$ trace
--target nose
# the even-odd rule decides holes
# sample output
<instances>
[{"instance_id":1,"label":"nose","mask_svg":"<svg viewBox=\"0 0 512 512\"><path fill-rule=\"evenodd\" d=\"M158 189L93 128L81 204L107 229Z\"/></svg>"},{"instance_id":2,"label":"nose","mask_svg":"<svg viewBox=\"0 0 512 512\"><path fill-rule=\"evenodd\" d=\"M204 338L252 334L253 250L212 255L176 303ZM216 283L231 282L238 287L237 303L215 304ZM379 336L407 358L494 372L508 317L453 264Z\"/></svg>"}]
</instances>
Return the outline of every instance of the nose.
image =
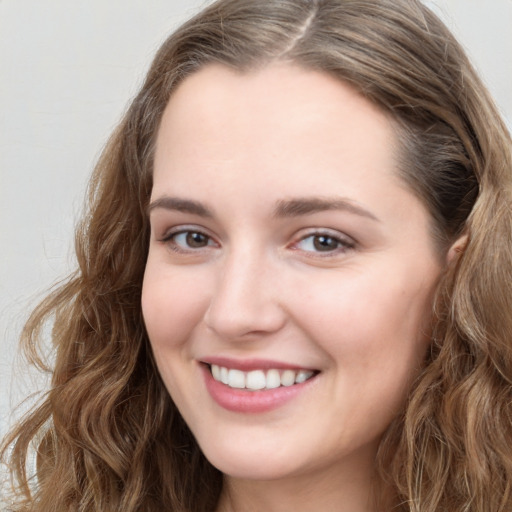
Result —
<instances>
[{"instance_id":1,"label":"nose","mask_svg":"<svg viewBox=\"0 0 512 512\"><path fill-rule=\"evenodd\" d=\"M231 254L222 264L222 270L218 273L211 299L204 318L206 325L218 336L226 340L234 340L245 339L251 335L259 337L274 333L280 330L286 322L286 312L280 300L279 272L276 266L255 255L246 253Z\"/></svg>"}]
</instances>

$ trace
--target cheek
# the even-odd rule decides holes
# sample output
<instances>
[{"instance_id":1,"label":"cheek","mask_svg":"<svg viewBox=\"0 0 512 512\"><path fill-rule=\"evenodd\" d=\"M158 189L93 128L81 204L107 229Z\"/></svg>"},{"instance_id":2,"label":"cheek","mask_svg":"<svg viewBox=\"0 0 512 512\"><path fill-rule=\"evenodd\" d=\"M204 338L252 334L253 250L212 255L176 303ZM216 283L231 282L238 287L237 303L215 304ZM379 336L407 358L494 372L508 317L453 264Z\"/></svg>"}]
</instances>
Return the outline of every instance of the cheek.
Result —
<instances>
[{"instance_id":1,"label":"cheek","mask_svg":"<svg viewBox=\"0 0 512 512\"><path fill-rule=\"evenodd\" d=\"M141 305L145 324L155 361L164 383L174 402L179 406L187 402L185 398L186 394L192 392L183 384L189 377L191 359L190 355L191 347L188 342L194 329L202 320L204 308L201 291L200 280L184 276L182 272L171 272L164 267L152 266L149 260L144 278L141 301Z\"/></svg>"},{"instance_id":2,"label":"cheek","mask_svg":"<svg viewBox=\"0 0 512 512\"><path fill-rule=\"evenodd\" d=\"M192 329L201 321L207 303L204 282L196 276L187 276L187 272L173 271L163 268L156 268L148 261L144 278L141 302L143 316L151 344L154 350L175 348L185 343Z\"/></svg>"},{"instance_id":3,"label":"cheek","mask_svg":"<svg viewBox=\"0 0 512 512\"><path fill-rule=\"evenodd\" d=\"M415 280L408 273L388 278L368 272L364 275L355 273L350 277L344 276L338 280L330 278L323 281L316 281L305 293L296 293L297 297L308 297L295 305L296 317L303 327L324 349L339 364L343 364L361 370L370 369L378 362L379 366L398 369L401 365L404 372L409 364L416 367L421 363L429 342L429 328L435 279Z\"/></svg>"}]
</instances>

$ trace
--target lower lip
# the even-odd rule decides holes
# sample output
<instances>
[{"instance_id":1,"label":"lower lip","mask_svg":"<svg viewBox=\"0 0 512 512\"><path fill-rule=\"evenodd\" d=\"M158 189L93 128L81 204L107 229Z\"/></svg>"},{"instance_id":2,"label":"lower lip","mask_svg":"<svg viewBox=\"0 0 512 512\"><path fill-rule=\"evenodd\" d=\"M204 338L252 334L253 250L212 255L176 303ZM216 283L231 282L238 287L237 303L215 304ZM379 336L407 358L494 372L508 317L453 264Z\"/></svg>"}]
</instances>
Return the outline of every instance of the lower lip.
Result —
<instances>
[{"instance_id":1,"label":"lower lip","mask_svg":"<svg viewBox=\"0 0 512 512\"><path fill-rule=\"evenodd\" d=\"M303 383L288 386L283 386L274 389L253 391L240 389L235 389L215 380L211 374L209 367L205 365L201 365L205 379L207 390L218 405L230 411L242 413L260 413L279 408L294 398L305 390L315 378L314 376Z\"/></svg>"}]
</instances>

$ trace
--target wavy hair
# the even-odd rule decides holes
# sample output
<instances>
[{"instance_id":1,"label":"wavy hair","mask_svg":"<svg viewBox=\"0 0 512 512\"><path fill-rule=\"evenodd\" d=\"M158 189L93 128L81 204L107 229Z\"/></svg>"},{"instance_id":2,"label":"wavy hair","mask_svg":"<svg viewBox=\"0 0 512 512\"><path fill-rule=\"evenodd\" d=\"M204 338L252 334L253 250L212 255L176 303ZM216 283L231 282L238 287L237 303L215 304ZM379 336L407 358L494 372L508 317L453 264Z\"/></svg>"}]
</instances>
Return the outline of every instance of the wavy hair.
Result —
<instances>
[{"instance_id":1,"label":"wavy hair","mask_svg":"<svg viewBox=\"0 0 512 512\"><path fill-rule=\"evenodd\" d=\"M393 421L380 445L376 465L385 483L393 489L395 510L414 512L503 512L512 510L512 142L489 95L458 43L438 18L418 0L218 0L173 33L158 51L141 89L102 154L90 183L87 211L76 233L77 271L42 302L29 319L21 337L27 352L35 359L45 324L51 322L55 357L51 386L41 403L18 424L4 442L4 457L10 465L17 498L12 511L199 512L214 511L222 485L222 475L206 461L159 378L142 320L140 300L149 233L146 211L152 185L152 161L156 134L164 108L177 85L207 63L220 63L245 73L274 61L290 61L308 69L323 71L349 83L391 116L400 145L399 175L427 207L432 217L433 237L444 253L456 239L463 240L457 257L444 271L434 305L435 324L429 353L401 414ZM37 453L36 482L25 466L30 449Z\"/></svg>"}]
</instances>

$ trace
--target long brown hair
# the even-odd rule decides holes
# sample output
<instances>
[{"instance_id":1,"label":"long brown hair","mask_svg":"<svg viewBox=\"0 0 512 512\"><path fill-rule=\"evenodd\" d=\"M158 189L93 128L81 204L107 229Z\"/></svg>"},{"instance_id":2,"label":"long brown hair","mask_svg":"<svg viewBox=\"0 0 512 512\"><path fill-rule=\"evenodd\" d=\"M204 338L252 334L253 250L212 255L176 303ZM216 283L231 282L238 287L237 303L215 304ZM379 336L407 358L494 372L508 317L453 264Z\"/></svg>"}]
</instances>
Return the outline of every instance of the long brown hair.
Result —
<instances>
[{"instance_id":1,"label":"long brown hair","mask_svg":"<svg viewBox=\"0 0 512 512\"><path fill-rule=\"evenodd\" d=\"M402 414L391 425L380 447L377 464L383 478L394 491L396 509L418 512L503 512L512 510L512 160L510 137L488 94L457 42L436 16L417 0L218 0L179 29L162 45L139 92L102 154L90 183L88 209L76 234L77 272L46 298L30 317L23 333L24 347L34 357L46 322L53 321L52 338L56 353L51 386L42 403L17 426L3 444L18 488L16 511L143 511L203 512L215 509L223 478L205 459L162 384L155 367L141 315L140 294L148 244L147 204L150 196L154 140L163 111L174 89L189 75L209 63L220 63L245 72L281 59L331 74L349 83L391 115L400 141L400 175L431 212L433 236L442 252L463 235L460 254L444 272L434 306L435 323L431 349ZM38 453L37 475L27 475L26 456L32 448Z\"/></svg>"}]
</instances>

